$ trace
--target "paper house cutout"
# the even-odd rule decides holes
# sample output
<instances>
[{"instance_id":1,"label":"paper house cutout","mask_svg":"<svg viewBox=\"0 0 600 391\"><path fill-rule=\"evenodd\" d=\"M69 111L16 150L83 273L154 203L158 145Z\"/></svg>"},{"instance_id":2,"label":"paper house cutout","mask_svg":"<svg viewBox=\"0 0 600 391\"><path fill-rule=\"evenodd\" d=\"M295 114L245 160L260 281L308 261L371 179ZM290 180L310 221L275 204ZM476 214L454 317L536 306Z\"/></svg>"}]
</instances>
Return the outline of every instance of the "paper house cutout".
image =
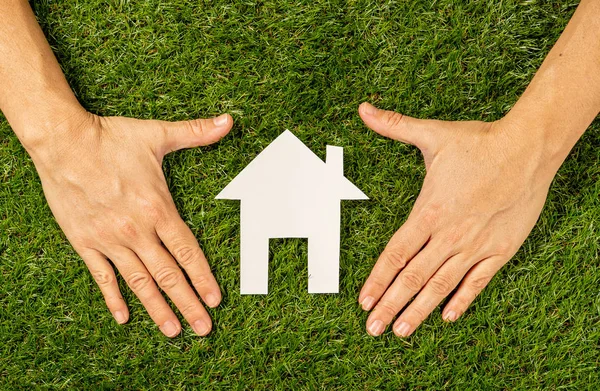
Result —
<instances>
[{"instance_id":1,"label":"paper house cutout","mask_svg":"<svg viewBox=\"0 0 600 391\"><path fill-rule=\"evenodd\" d=\"M343 147L327 146L325 163L287 129L269 145L253 160L217 195L217 199L241 200L241 294L267 294L268 288L269 238L308 238L308 293L339 293L340 223L340 200L365 200L367 196L343 175Z\"/></svg>"}]
</instances>

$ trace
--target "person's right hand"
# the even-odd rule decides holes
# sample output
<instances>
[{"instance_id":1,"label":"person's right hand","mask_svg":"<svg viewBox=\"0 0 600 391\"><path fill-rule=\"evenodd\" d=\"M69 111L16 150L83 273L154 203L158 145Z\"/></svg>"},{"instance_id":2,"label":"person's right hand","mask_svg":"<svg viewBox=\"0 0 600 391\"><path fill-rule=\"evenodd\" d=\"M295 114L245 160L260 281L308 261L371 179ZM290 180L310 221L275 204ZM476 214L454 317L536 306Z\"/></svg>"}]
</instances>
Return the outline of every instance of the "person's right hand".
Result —
<instances>
[{"instance_id":1,"label":"person's right hand","mask_svg":"<svg viewBox=\"0 0 600 391\"><path fill-rule=\"evenodd\" d=\"M170 194L162 169L162 157L173 150L213 144L229 132L233 122L228 114L216 118L177 122L168 122L117 117L99 117L83 111L69 121L77 126L60 125L54 134L34 142L35 146L28 149L38 171L49 206L68 239L85 262L103 294L107 305L117 322L122 324L129 320L129 311L121 295L110 260L145 307L152 318L167 337L174 337L181 332L181 324L159 291L159 287L168 295L198 335L207 335L212 327L211 319L192 288L186 281L180 265L207 306L215 307L220 303L221 293L204 255L192 233L180 217Z\"/></svg>"}]
</instances>

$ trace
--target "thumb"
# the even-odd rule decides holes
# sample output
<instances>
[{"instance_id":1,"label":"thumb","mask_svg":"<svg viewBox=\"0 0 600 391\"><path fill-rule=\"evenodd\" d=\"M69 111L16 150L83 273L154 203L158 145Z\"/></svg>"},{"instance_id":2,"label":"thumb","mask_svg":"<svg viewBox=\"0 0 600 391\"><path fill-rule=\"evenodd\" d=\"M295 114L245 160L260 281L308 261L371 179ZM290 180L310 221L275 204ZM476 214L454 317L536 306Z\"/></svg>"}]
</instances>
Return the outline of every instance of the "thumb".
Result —
<instances>
[{"instance_id":1,"label":"thumb","mask_svg":"<svg viewBox=\"0 0 600 391\"><path fill-rule=\"evenodd\" d=\"M422 150L428 142L428 138L433 121L413 118L393 111L381 110L375 107L367 102L363 102L359 107L359 115L367 126L376 132L386 137L416 146Z\"/></svg>"},{"instance_id":2,"label":"thumb","mask_svg":"<svg viewBox=\"0 0 600 391\"><path fill-rule=\"evenodd\" d=\"M164 134L162 149L165 153L185 148L190 148L209 145L218 141L227 134L231 130L233 123L232 117L228 114L224 114L217 117L208 119L198 119L185 121L171 122L162 122Z\"/></svg>"}]
</instances>

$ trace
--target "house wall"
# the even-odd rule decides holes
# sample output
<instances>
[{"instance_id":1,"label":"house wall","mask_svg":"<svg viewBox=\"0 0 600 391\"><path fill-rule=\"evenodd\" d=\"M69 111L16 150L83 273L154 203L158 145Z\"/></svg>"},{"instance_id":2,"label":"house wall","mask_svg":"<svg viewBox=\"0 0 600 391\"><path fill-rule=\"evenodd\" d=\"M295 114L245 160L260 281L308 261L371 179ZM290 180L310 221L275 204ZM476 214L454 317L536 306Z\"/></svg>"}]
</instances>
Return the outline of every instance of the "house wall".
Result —
<instances>
[{"instance_id":1,"label":"house wall","mask_svg":"<svg viewBox=\"0 0 600 391\"><path fill-rule=\"evenodd\" d=\"M340 201L303 202L293 207L274 202L265 209L265 203L254 203L243 200L241 206L241 294L267 294L268 287L269 238L308 238L308 270L309 278L308 285L310 293L338 293L339 280L340 207Z\"/></svg>"},{"instance_id":2,"label":"house wall","mask_svg":"<svg viewBox=\"0 0 600 391\"><path fill-rule=\"evenodd\" d=\"M328 232L334 227L340 227L340 200L315 199L305 198L306 199L289 202L282 200L241 200L241 226L243 230L245 225L250 229L258 231L268 238L306 238L316 234Z\"/></svg>"}]
</instances>

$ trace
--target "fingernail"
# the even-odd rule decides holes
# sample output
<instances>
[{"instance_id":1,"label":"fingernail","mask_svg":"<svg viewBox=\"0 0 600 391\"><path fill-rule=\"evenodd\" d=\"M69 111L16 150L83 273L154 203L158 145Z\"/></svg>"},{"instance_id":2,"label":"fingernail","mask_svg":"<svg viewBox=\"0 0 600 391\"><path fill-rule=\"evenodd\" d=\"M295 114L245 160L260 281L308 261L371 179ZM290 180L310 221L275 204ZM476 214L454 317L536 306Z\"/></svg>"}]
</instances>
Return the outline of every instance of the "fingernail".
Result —
<instances>
[{"instance_id":1,"label":"fingernail","mask_svg":"<svg viewBox=\"0 0 600 391\"><path fill-rule=\"evenodd\" d=\"M227 114L223 114L215 118L213 118L213 123L218 127L224 126L228 121L228 116Z\"/></svg>"},{"instance_id":2,"label":"fingernail","mask_svg":"<svg viewBox=\"0 0 600 391\"><path fill-rule=\"evenodd\" d=\"M113 315L118 324L124 324L127 320L126 316L125 315L122 311L116 311Z\"/></svg>"},{"instance_id":3,"label":"fingernail","mask_svg":"<svg viewBox=\"0 0 600 391\"><path fill-rule=\"evenodd\" d=\"M176 324L171 321L167 321L162 325L161 330L167 337L173 337L177 335L179 331L179 329L176 325Z\"/></svg>"},{"instance_id":4,"label":"fingernail","mask_svg":"<svg viewBox=\"0 0 600 391\"><path fill-rule=\"evenodd\" d=\"M445 321L448 321L453 322L457 320L458 316L458 315L455 311L451 310L449 310L446 314L444 318Z\"/></svg>"},{"instance_id":5,"label":"fingernail","mask_svg":"<svg viewBox=\"0 0 600 391\"><path fill-rule=\"evenodd\" d=\"M210 332L211 328L210 327L205 321L201 320L197 320L193 325L192 327L197 334L201 336L205 336L206 335Z\"/></svg>"},{"instance_id":6,"label":"fingernail","mask_svg":"<svg viewBox=\"0 0 600 391\"><path fill-rule=\"evenodd\" d=\"M411 331L411 327L408 323L404 322L401 322L395 329L396 334L401 337L405 337L409 336Z\"/></svg>"},{"instance_id":7,"label":"fingernail","mask_svg":"<svg viewBox=\"0 0 600 391\"><path fill-rule=\"evenodd\" d=\"M370 115L372 115L376 114L376 110L377 110L374 106L367 102L366 101L363 105L363 113Z\"/></svg>"},{"instance_id":8,"label":"fingernail","mask_svg":"<svg viewBox=\"0 0 600 391\"><path fill-rule=\"evenodd\" d=\"M378 336L384 331L385 327L382 321L380 320L376 320L371 323L367 329L368 332L373 336Z\"/></svg>"},{"instance_id":9,"label":"fingernail","mask_svg":"<svg viewBox=\"0 0 600 391\"><path fill-rule=\"evenodd\" d=\"M211 293L206 296L206 303L209 307L213 308L219 305L220 301L218 296L212 293Z\"/></svg>"},{"instance_id":10,"label":"fingernail","mask_svg":"<svg viewBox=\"0 0 600 391\"><path fill-rule=\"evenodd\" d=\"M375 302L375 299L371 296L366 296L361 303L362 307L363 310L367 311L371 310Z\"/></svg>"}]
</instances>

